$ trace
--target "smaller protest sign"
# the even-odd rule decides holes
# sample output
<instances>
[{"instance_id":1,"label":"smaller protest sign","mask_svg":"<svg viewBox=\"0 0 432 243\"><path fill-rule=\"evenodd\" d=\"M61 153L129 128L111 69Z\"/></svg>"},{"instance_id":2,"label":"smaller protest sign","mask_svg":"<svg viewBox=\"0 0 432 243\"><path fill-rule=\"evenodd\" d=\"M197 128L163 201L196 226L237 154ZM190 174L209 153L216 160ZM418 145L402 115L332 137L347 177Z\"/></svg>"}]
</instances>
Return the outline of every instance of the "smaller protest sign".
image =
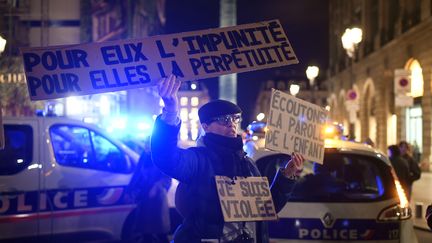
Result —
<instances>
[{"instance_id":1,"label":"smaller protest sign","mask_svg":"<svg viewBox=\"0 0 432 243\"><path fill-rule=\"evenodd\" d=\"M236 177L234 180L225 176L215 176L216 185L220 203L225 222L255 221L276 220L277 216L271 194L268 181L266 177Z\"/></svg>"},{"instance_id":2,"label":"smaller protest sign","mask_svg":"<svg viewBox=\"0 0 432 243\"><path fill-rule=\"evenodd\" d=\"M270 109L267 124L268 131L266 132L265 145L266 148L288 154L295 152L302 154L305 159L323 164L324 150L324 136L323 132L327 117L327 111L323 108L290 95L277 90L273 89L270 104Z\"/></svg>"}]
</instances>

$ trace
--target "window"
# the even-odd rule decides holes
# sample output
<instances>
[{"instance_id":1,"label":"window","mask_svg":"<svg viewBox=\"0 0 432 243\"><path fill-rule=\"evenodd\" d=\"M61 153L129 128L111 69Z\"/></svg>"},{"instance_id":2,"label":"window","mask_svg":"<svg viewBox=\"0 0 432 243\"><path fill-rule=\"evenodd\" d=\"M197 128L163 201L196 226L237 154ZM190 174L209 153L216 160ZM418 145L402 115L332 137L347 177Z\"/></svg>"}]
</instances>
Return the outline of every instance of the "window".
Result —
<instances>
[{"instance_id":1,"label":"window","mask_svg":"<svg viewBox=\"0 0 432 243\"><path fill-rule=\"evenodd\" d=\"M107 139L99 134L84 127L67 125L56 125L50 128L50 133L54 154L57 161L60 165L99 170L120 173L127 173L131 171L132 165L129 160L120 149L113 144Z\"/></svg>"},{"instance_id":2,"label":"window","mask_svg":"<svg viewBox=\"0 0 432 243\"><path fill-rule=\"evenodd\" d=\"M395 188L389 167L382 161L375 157L362 155L341 153L334 149L326 149L323 165L312 162L305 163L305 168L301 177L290 195L290 202L367 202L387 199L392 197L395 192ZM262 174L268 177L271 182L277 170L284 165L291 158L287 155L268 156L267 157L256 162ZM290 193L289 188L285 192Z\"/></svg>"},{"instance_id":3,"label":"window","mask_svg":"<svg viewBox=\"0 0 432 243\"><path fill-rule=\"evenodd\" d=\"M332 202L357 202L379 200L385 195L390 198L392 191L392 187L394 190L393 181L390 172L390 168L376 158L371 156L339 153L335 151L326 153L324 159L324 164L311 163L312 170L304 175L299 181L293 193L294 201Z\"/></svg>"},{"instance_id":4,"label":"window","mask_svg":"<svg viewBox=\"0 0 432 243\"><path fill-rule=\"evenodd\" d=\"M406 110L406 140L411 144L415 144L420 145L419 148L420 152L422 152L422 138L423 134L422 113L422 109L421 105L415 105L412 107L408 107Z\"/></svg>"},{"instance_id":5,"label":"window","mask_svg":"<svg viewBox=\"0 0 432 243\"><path fill-rule=\"evenodd\" d=\"M5 148L2 150L0 150L0 175L11 175L16 174L20 172L26 168L32 163L33 149L33 131L31 127L26 125L4 125L5 144Z\"/></svg>"},{"instance_id":6,"label":"window","mask_svg":"<svg viewBox=\"0 0 432 243\"><path fill-rule=\"evenodd\" d=\"M197 97L192 97L191 100L191 105L194 106L198 106L199 104L199 98Z\"/></svg>"},{"instance_id":7,"label":"window","mask_svg":"<svg viewBox=\"0 0 432 243\"><path fill-rule=\"evenodd\" d=\"M181 97L180 100L180 105L183 106L187 106L188 104L188 97Z\"/></svg>"}]
</instances>

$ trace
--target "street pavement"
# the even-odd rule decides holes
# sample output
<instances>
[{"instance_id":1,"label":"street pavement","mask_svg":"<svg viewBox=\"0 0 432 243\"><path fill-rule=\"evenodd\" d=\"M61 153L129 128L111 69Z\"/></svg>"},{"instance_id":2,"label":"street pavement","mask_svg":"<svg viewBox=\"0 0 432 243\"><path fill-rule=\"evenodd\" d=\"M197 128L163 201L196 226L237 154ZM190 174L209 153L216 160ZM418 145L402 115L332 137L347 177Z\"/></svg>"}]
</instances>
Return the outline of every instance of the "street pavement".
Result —
<instances>
[{"instance_id":1,"label":"street pavement","mask_svg":"<svg viewBox=\"0 0 432 243\"><path fill-rule=\"evenodd\" d=\"M426 207L432 203L432 172L422 172L421 178L419 180L414 182L413 187L411 202L410 202L413 215L414 225L417 227L428 230L429 229L426 222L425 217Z\"/></svg>"},{"instance_id":2,"label":"street pavement","mask_svg":"<svg viewBox=\"0 0 432 243\"><path fill-rule=\"evenodd\" d=\"M432 172L422 172L421 179L413 183L413 188L411 202L410 202L413 215L413 220L416 234L418 238L418 243L428 243L432 242L432 231L428 227L425 218L426 207L432 203Z\"/></svg>"}]
</instances>

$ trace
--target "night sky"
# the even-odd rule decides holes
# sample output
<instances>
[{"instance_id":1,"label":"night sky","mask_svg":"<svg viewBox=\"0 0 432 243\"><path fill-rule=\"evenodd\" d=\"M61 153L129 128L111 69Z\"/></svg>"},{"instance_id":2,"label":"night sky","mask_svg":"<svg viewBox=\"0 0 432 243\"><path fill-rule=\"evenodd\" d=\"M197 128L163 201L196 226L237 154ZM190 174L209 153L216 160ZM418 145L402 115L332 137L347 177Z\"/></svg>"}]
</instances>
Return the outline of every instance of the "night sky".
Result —
<instances>
[{"instance_id":1,"label":"night sky","mask_svg":"<svg viewBox=\"0 0 432 243\"><path fill-rule=\"evenodd\" d=\"M237 0L237 24L253 23L267 20L278 19L282 24L300 63L288 66L238 74L237 103L244 111L242 128L253 120L256 114L252 114L255 103L261 84L267 80L279 75L303 77L307 80L305 73L306 67L310 65L317 65L320 69L320 74L317 81L325 79L324 75L328 65L328 0ZM212 28L217 28L219 24L219 0L166 0L166 14L167 20L164 33L174 33ZM209 89L212 100L218 98L218 78L202 80Z\"/></svg>"}]
</instances>

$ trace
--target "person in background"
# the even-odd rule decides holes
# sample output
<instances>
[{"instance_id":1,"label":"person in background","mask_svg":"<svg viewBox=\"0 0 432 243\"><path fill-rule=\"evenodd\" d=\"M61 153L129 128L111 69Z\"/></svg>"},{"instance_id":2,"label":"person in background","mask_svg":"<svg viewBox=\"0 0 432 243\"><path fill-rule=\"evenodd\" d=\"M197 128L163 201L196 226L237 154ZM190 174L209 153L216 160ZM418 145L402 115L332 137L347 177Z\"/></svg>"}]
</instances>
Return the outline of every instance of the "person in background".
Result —
<instances>
[{"instance_id":1,"label":"person in background","mask_svg":"<svg viewBox=\"0 0 432 243\"><path fill-rule=\"evenodd\" d=\"M137 204L134 223L132 226L132 230L131 239L128 239L128 243L136 242L143 243L169 243L168 235L170 232L170 219L167 192L171 185L171 178L160 171L153 163L151 159L149 144L148 139L145 143L144 151L141 155L134 174L127 189L134 199Z\"/></svg>"},{"instance_id":2,"label":"person in background","mask_svg":"<svg viewBox=\"0 0 432 243\"><path fill-rule=\"evenodd\" d=\"M415 162L412 156L410 146L406 141L401 141L399 144L400 154L401 152L401 157L405 159L408 163L409 171L409 178L407 182L408 183L407 185L408 189L407 194L408 199L410 200L411 196L412 186L413 182L420 179L421 175L421 170L417 162Z\"/></svg>"},{"instance_id":3,"label":"person in background","mask_svg":"<svg viewBox=\"0 0 432 243\"><path fill-rule=\"evenodd\" d=\"M373 142L371 138L368 137L368 139L367 137L364 143L371 146L371 147L375 147L375 143Z\"/></svg>"},{"instance_id":4,"label":"person in background","mask_svg":"<svg viewBox=\"0 0 432 243\"><path fill-rule=\"evenodd\" d=\"M174 235L173 243L199 243L203 240L210 240L214 242L223 242L264 243L269 242L267 228L265 222L225 222L223 216L217 193L215 179L215 175L226 176L234 180L238 176L244 177L255 176L260 176L258 169L250 158L244 155L242 137L237 134L242 111L237 105L225 100L214 100L202 106L198 112L201 125L205 133L196 144L201 144L201 146L184 149L177 147L178 135L181 123L178 114L178 90L181 83L172 74L167 78L161 78L158 85L159 93L165 104L162 114L156 119L151 140L152 160L165 173L180 181L176 194L176 208L184 218L183 222L177 229ZM286 184L293 187L297 177L303 169L304 158L299 154L294 153L285 167L279 170L270 188L271 194L277 212L285 205L287 198L283 190Z\"/></svg>"},{"instance_id":5,"label":"person in background","mask_svg":"<svg viewBox=\"0 0 432 243\"><path fill-rule=\"evenodd\" d=\"M410 179L409 168L408 162L403 158L401 156L400 150L398 145L390 145L388 148L388 155L392 165L398 178L401 185L407 196L408 196L409 192L409 187L408 187Z\"/></svg>"},{"instance_id":6,"label":"person in background","mask_svg":"<svg viewBox=\"0 0 432 243\"><path fill-rule=\"evenodd\" d=\"M427 207L426 214L425 218L430 229L432 230L432 204L431 204Z\"/></svg>"}]
</instances>

